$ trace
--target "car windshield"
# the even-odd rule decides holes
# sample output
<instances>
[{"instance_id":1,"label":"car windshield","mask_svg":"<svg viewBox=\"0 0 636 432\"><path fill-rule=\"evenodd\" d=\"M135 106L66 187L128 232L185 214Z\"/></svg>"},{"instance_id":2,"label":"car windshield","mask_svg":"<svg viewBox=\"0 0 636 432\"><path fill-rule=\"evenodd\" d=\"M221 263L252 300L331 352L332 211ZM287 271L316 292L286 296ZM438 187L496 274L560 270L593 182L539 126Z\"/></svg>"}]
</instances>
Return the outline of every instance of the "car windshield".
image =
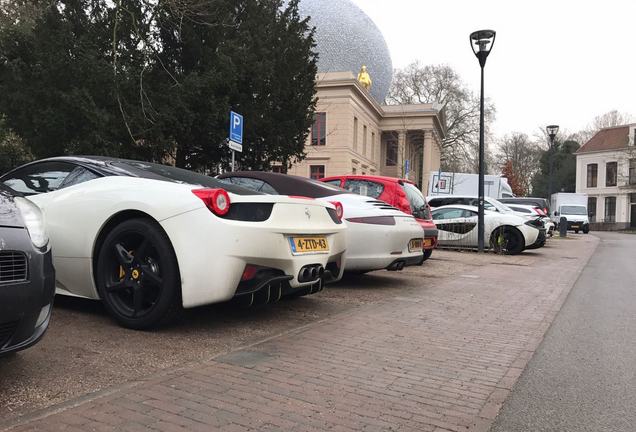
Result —
<instances>
[{"instance_id":1,"label":"car windshield","mask_svg":"<svg viewBox=\"0 0 636 432\"><path fill-rule=\"evenodd\" d=\"M561 206L561 214L572 215L587 215L587 209L583 206Z\"/></svg>"},{"instance_id":2,"label":"car windshield","mask_svg":"<svg viewBox=\"0 0 636 432\"><path fill-rule=\"evenodd\" d=\"M238 195L260 195L261 193L238 186L222 182L215 178L188 170L160 164L129 160L113 160L110 164L115 167L124 170L132 175L144 178L154 179L186 184L197 185L208 188L222 188Z\"/></svg>"}]
</instances>

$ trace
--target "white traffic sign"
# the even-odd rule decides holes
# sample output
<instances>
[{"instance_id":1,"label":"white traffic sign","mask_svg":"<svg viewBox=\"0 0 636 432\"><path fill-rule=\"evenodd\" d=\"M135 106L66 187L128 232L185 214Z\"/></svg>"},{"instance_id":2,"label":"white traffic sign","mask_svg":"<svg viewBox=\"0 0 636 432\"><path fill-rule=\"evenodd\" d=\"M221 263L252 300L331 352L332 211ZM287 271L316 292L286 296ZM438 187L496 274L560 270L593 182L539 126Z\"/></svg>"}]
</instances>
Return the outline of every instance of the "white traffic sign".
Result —
<instances>
[{"instance_id":1,"label":"white traffic sign","mask_svg":"<svg viewBox=\"0 0 636 432\"><path fill-rule=\"evenodd\" d=\"M243 148L242 144L239 143L232 140L229 140L228 143L229 148L235 151L242 152Z\"/></svg>"}]
</instances>

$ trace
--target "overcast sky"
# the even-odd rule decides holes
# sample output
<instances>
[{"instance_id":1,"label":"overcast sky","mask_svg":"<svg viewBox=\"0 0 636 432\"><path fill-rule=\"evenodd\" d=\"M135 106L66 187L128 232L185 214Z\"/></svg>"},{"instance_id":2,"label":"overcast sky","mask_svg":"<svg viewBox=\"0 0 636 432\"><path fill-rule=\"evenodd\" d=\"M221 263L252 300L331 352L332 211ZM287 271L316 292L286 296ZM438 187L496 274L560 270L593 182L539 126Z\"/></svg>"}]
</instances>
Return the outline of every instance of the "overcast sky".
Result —
<instances>
[{"instance_id":1,"label":"overcast sky","mask_svg":"<svg viewBox=\"0 0 636 432\"><path fill-rule=\"evenodd\" d=\"M498 111L494 131L498 135L519 131L534 135L538 128L554 122L572 133L590 124L595 116L614 109L636 116L636 0L630 0L551 0L514 1L506 0L464 0L442 1L412 0L354 0L375 22L383 33L391 52L394 68L403 67L415 60L428 64L447 64L453 67L475 92L479 92L479 65L470 48L468 37L473 30L492 29L497 32L496 42L487 62L485 73L486 96L493 100Z\"/></svg>"}]
</instances>

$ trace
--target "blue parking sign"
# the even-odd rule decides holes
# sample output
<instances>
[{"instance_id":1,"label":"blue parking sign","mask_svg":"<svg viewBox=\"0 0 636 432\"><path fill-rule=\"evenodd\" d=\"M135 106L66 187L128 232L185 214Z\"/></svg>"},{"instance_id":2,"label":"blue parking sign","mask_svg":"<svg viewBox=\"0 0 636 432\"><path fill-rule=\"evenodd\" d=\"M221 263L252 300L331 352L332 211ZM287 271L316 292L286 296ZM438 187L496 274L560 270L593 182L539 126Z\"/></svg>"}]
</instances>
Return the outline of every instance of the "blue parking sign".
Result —
<instances>
[{"instance_id":1,"label":"blue parking sign","mask_svg":"<svg viewBox=\"0 0 636 432\"><path fill-rule=\"evenodd\" d=\"M240 144L242 144L243 138L243 116L232 111L230 113L230 140Z\"/></svg>"}]
</instances>

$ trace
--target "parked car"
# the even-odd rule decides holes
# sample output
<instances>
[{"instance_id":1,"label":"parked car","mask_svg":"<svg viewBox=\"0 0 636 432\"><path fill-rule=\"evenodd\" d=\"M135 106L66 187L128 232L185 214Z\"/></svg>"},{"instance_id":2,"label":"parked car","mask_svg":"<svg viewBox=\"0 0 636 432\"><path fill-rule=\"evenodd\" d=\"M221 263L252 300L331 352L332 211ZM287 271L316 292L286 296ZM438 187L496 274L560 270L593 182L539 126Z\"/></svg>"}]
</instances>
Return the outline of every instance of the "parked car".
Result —
<instances>
[{"instance_id":1,"label":"parked car","mask_svg":"<svg viewBox=\"0 0 636 432\"><path fill-rule=\"evenodd\" d=\"M549 216L549 215L544 212L542 208L532 205L512 204L508 203L506 205L517 213L525 214L532 217L540 217L546 229L547 235L550 237L554 235L555 225Z\"/></svg>"},{"instance_id":2,"label":"parked car","mask_svg":"<svg viewBox=\"0 0 636 432\"><path fill-rule=\"evenodd\" d=\"M346 227L337 214L335 205L319 201L261 194L222 182L208 176L164 165L105 157L58 157L38 161L22 166L0 177L0 182L15 190L29 195L29 199L42 208L53 246L53 260L57 271L58 293L101 300L112 317L124 327L146 329L157 325L181 309L225 301L236 297L248 304L273 302L286 295L304 295L319 291L325 279L339 279L342 274Z\"/></svg>"},{"instance_id":3,"label":"parked car","mask_svg":"<svg viewBox=\"0 0 636 432\"><path fill-rule=\"evenodd\" d=\"M0 356L27 348L38 342L44 335L49 323L54 295L55 275L52 263L51 250L41 211L35 204L0 186Z\"/></svg>"},{"instance_id":4,"label":"parked car","mask_svg":"<svg viewBox=\"0 0 636 432\"><path fill-rule=\"evenodd\" d=\"M539 235L539 229L533 225L534 221L527 221L513 214L506 214L488 210L484 214L484 244L488 246L497 252L512 255L519 254L536 242ZM478 248L477 219L478 207L458 204L438 207L432 210L433 219L439 231L438 241L441 246L464 248Z\"/></svg>"},{"instance_id":5,"label":"parked car","mask_svg":"<svg viewBox=\"0 0 636 432\"><path fill-rule=\"evenodd\" d=\"M406 266L419 265L423 262L423 237L421 227L414 218L382 201L352 193L338 187L307 178L283 174L264 172L245 171L222 174L218 178L231 184L269 193L289 195L297 195L327 202L339 202L342 206L343 217L348 227L345 271L365 272L382 269L393 270L400 270Z\"/></svg>"},{"instance_id":6,"label":"parked car","mask_svg":"<svg viewBox=\"0 0 636 432\"><path fill-rule=\"evenodd\" d=\"M390 177L363 175L345 175L322 178L321 181L347 190L354 193L377 199L397 208L406 213L413 215L424 230L424 260L428 259L437 245L438 232L431 218L430 209L423 195L413 182L408 180Z\"/></svg>"},{"instance_id":7,"label":"parked car","mask_svg":"<svg viewBox=\"0 0 636 432\"><path fill-rule=\"evenodd\" d=\"M507 197L503 198L499 198L498 201L506 205L511 204L527 205L531 205L542 209L546 215L550 216L550 204L548 200L544 198L534 197Z\"/></svg>"},{"instance_id":8,"label":"parked car","mask_svg":"<svg viewBox=\"0 0 636 432\"><path fill-rule=\"evenodd\" d=\"M530 225L540 230L536 240L532 245L527 247L529 249L536 249L544 246L547 238L547 230L539 215L528 214L524 212L518 212L503 204L497 199L485 196L484 199L484 209L490 211L502 214L513 215L522 219ZM451 195L442 197L436 196L427 198L430 206L434 208L447 205L466 205L478 207L478 198L474 196Z\"/></svg>"}]
</instances>

